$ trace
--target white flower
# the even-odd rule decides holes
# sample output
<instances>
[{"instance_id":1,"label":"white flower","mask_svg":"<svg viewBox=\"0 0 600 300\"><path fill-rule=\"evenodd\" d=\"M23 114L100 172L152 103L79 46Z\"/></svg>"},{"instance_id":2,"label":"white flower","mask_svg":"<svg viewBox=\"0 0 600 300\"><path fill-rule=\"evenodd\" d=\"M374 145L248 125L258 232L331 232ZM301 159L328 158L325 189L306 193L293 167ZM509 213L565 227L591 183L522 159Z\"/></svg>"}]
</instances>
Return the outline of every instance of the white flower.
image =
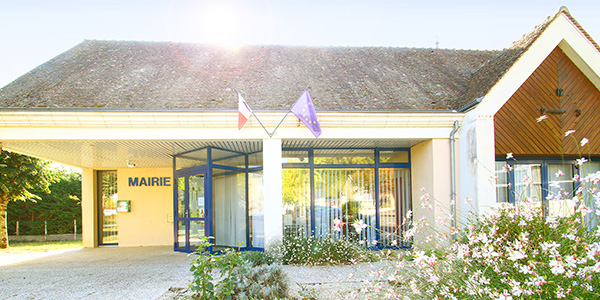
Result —
<instances>
[{"instance_id":1,"label":"white flower","mask_svg":"<svg viewBox=\"0 0 600 300\"><path fill-rule=\"evenodd\" d=\"M360 221L356 221L351 225L353 225L357 233L361 233L363 229L367 227L366 223L365 225L363 221L364 220L358 220Z\"/></svg>"},{"instance_id":2,"label":"white flower","mask_svg":"<svg viewBox=\"0 0 600 300\"><path fill-rule=\"evenodd\" d=\"M551 271L554 275L563 274L565 271L564 267L560 261L555 260L551 260L549 264L550 268L551 266Z\"/></svg>"},{"instance_id":3,"label":"white flower","mask_svg":"<svg viewBox=\"0 0 600 300\"><path fill-rule=\"evenodd\" d=\"M510 253L508 259L514 261L526 258L527 256L521 252L519 251L510 251Z\"/></svg>"},{"instance_id":4,"label":"white flower","mask_svg":"<svg viewBox=\"0 0 600 300\"><path fill-rule=\"evenodd\" d=\"M575 130L567 130L569 131L565 132L565 137L566 137L576 132Z\"/></svg>"},{"instance_id":5,"label":"white flower","mask_svg":"<svg viewBox=\"0 0 600 300\"><path fill-rule=\"evenodd\" d=\"M581 166L584 163L588 161L585 157L583 157L579 159L576 159L577 165Z\"/></svg>"},{"instance_id":6,"label":"white flower","mask_svg":"<svg viewBox=\"0 0 600 300\"><path fill-rule=\"evenodd\" d=\"M561 170L560 170L555 174L557 178L563 176L564 174L565 173Z\"/></svg>"},{"instance_id":7,"label":"white flower","mask_svg":"<svg viewBox=\"0 0 600 300\"><path fill-rule=\"evenodd\" d=\"M507 153L506 155L506 159L512 159L513 157L513 153Z\"/></svg>"},{"instance_id":8,"label":"white flower","mask_svg":"<svg viewBox=\"0 0 600 300\"><path fill-rule=\"evenodd\" d=\"M582 147L588 143L590 141L586 138L583 138L580 143L581 147Z\"/></svg>"},{"instance_id":9,"label":"white flower","mask_svg":"<svg viewBox=\"0 0 600 300\"><path fill-rule=\"evenodd\" d=\"M548 118L547 115L543 115L538 118L537 117L537 121L538 123Z\"/></svg>"}]
</instances>

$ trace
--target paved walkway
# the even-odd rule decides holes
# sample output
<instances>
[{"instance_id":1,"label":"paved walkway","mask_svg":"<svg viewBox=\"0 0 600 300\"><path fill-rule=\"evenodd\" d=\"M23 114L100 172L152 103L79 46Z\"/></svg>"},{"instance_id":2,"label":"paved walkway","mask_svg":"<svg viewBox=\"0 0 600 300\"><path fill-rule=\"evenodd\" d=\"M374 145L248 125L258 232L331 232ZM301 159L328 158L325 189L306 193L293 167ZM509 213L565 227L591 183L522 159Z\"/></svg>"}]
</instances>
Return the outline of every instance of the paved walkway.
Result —
<instances>
[{"instance_id":1,"label":"paved walkway","mask_svg":"<svg viewBox=\"0 0 600 300\"><path fill-rule=\"evenodd\" d=\"M7 265L0 265L0 299L157 299L171 287L186 287L191 277L189 270L191 259L187 254L174 252L172 247L103 247L91 249L82 249L55 254Z\"/></svg>"}]
</instances>

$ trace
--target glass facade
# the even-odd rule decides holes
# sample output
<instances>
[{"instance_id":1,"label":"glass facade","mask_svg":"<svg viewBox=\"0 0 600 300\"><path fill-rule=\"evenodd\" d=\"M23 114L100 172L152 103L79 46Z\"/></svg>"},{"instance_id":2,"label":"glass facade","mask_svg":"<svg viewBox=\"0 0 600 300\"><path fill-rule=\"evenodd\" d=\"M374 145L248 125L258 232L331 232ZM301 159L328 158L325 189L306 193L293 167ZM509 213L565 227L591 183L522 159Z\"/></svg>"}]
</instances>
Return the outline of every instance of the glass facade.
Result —
<instances>
[{"instance_id":1,"label":"glass facade","mask_svg":"<svg viewBox=\"0 0 600 300\"><path fill-rule=\"evenodd\" d=\"M284 236L299 235L330 236L347 239L377 247L394 247L411 245L402 241L401 235L405 225L402 218L411 207L410 196L410 154L408 150L394 149L311 149L282 149L282 176L283 188L282 211L283 232ZM174 195L176 220L174 225L176 234L175 248L184 251L193 251L202 236L213 236L214 251L227 247L250 249L264 246L264 217L262 152L248 154L211 147L195 150L174 157L176 184ZM352 225L355 221L368 225L358 234ZM338 220L345 225L336 228Z\"/></svg>"},{"instance_id":2,"label":"glass facade","mask_svg":"<svg viewBox=\"0 0 600 300\"><path fill-rule=\"evenodd\" d=\"M211 147L207 147L174 156L175 189L175 229L176 234L175 249L182 251L192 251L198 247L200 241L203 236L210 236L214 238L210 242L214 245L212 250L219 250L227 247L240 248L264 247L264 233L263 226L264 214L262 196L262 152L248 154Z\"/></svg>"},{"instance_id":3,"label":"glass facade","mask_svg":"<svg viewBox=\"0 0 600 300\"><path fill-rule=\"evenodd\" d=\"M391 149L283 149L283 227L285 236L305 234L311 234L315 236L331 236L335 238L344 238L377 247L388 247L411 246L402 241L402 231L407 229L407 225L401 218L411 209L410 192L410 154L408 150ZM356 221L368 225L358 234L353 226ZM342 226L336 226L336 222L342 222Z\"/></svg>"}]
</instances>

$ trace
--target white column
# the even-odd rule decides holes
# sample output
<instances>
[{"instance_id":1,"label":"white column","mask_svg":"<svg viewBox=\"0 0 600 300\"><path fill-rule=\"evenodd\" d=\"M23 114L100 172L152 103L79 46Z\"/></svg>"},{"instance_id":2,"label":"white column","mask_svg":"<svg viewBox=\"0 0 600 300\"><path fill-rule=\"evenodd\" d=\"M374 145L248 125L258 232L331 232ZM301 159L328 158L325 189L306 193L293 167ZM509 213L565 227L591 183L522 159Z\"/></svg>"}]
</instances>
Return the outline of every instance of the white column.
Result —
<instances>
[{"instance_id":1,"label":"white column","mask_svg":"<svg viewBox=\"0 0 600 300\"><path fill-rule=\"evenodd\" d=\"M478 114L476 109L466 114L465 119L463 120L459 142L459 147L460 192L457 201L459 205L458 218L463 224L467 221L469 212L476 214L481 214L487 212L496 205L495 183L493 179L495 175L495 153L494 130L494 121L492 116Z\"/></svg>"},{"instance_id":2,"label":"white column","mask_svg":"<svg viewBox=\"0 0 600 300\"><path fill-rule=\"evenodd\" d=\"M282 165L281 161L282 153L282 143L281 139L273 138L263 139L263 178L264 200L264 226L265 248L269 248L272 244L281 240L283 232L282 215Z\"/></svg>"},{"instance_id":3,"label":"white column","mask_svg":"<svg viewBox=\"0 0 600 300\"><path fill-rule=\"evenodd\" d=\"M97 232L97 208L95 198L96 190L95 170L83 168L82 171L82 189L81 187L82 195L82 235L83 245L87 248L96 247L98 243L96 238Z\"/></svg>"}]
</instances>

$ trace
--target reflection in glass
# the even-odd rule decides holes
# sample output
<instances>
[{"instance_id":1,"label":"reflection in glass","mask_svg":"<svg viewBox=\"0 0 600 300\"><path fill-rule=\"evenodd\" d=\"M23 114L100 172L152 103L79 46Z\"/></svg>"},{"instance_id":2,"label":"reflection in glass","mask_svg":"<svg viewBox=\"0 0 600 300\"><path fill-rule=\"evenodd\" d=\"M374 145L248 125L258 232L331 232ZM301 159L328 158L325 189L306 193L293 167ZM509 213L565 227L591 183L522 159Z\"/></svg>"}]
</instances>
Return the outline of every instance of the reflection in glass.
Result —
<instances>
[{"instance_id":1,"label":"reflection in glass","mask_svg":"<svg viewBox=\"0 0 600 300\"><path fill-rule=\"evenodd\" d=\"M345 169L315 169L315 236L322 236L327 235L338 236L343 235L351 239L359 241L370 242L376 239L374 227L376 226L375 211L374 169L370 168L362 169ZM358 233L351 227L354 222L362 222L369 226ZM333 227L335 218L343 221L346 225L339 231L335 231Z\"/></svg>"},{"instance_id":2,"label":"reflection in glass","mask_svg":"<svg viewBox=\"0 0 600 300\"><path fill-rule=\"evenodd\" d=\"M185 249L186 245L186 234L185 221L178 221L177 224L177 248L181 249Z\"/></svg>"},{"instance_id":3,"label":"reflection in glass","mask_svg":"<svg viewBox=\"0 0 600 300\"><path fill-rule=\"evenodd\" d=\"M252 172L248 174L248 195L249 211L248 209L250 232L250 239L249 243L251 247L264 248L264 218L263 183L263 171L258 171L256 172Z\"/></svg>"},{"instance_id":4,"label":"reflection in glass","mask_svg":"<svg viewBox=\"0 0 600 300\"><path fill-rule=\"evenodd\" d=\"M231 174L230 170L227 174L221 175L213 175L212 189L213 193L212 201L213 211L212 217L213 221L214 242L215 246L238 247L246 247L246 182L245 173L237 173Z\"/></svg>"},{"instance_id":5,"label":"reflection in glass","mask_svg":"<svg viewBox=\"0 0 600 300\"><path fill-rule=\"evenodd\" d=\"M181 177L177 178L177 217L182 218L185 216L185 177Z\"/></svg>"},{"instance_id":6,"label":"reflection in glass","mask_svg":"<svg viewBox=\"0 0 600 300\"><path fill-rule=\"evenodd\" d=\"M197 221L190 220L189 222L190 226L189 231L189 241L190 249L196 249L198 248L201 237L205 236L205 223L203 220Z\"/></svg>"},{"instance_id":7,"label":"reflection in glass","mask_svg":"<svg viewBox=\"0 0 600 300\"><path fill-rule=\"evenodd\" d=\"M310 169L285 169L282 171L283 181L283 223L285 236L295 236L310 233Z\"/></svg>"},{"instance_id":8,"label":"reflection in glass","mask_svg":"<svg viewBox=\"0 0 600 300\"><path fill-rule=\"evenodd\" d=\"M386 150L382 150L379 152L380 158L380 162L383 163L408 163L409 161L409 151L404 151Z\"/></svg>"},{"instance_id":9,"label":"reflection in glass","mask_svg":"<svg viewBox=\"0 0 600 300\"><path fill-rule=\"evenodd\" d=\"M542 195L541 164L519 164L514 166L515 186L515 201L518 202L526 198L532 201L537 202L541 201Z\"/></svg>"},{"instance_id":10,"label":"reflection in glass","mask_svg":"<svg viewBox=\"0 0 600 300\"><path fill-rule=\"evenodd\" d=\"M116 203L118 199L117 184L117 171L98 171L97 175L99 188L98 190L99 194L100 216L100 239L99 243L101 244L118 243L117 211L117 207Z\"/></svg>"},{"instance_id":11,"label":"reflection in glass","mask_svg":"<svg viewBox=\"0 0 600 300\"><path fill-rule=\"evenodd\" d=\"M497 202L502 203L509 203L509 193L510 189L509 180L509 173L508 171L509 165L505 162L500 161L495 163L496 167L495 174L496 172L496 188Z\"/></svg>"},{"instance_id":12,"label":"reflection in glass","mask_svg":"<svg viewBox=\"0 0 600 300\"><path fill-rule=\"evenodd\" d=\"M204 174L195 175L189 176L189 218L205 218L205 210L204 187Z\"/></svg>"},{"instance_id":13,"label":"reflection in glass","mask_svg":"<svg viewBox=\"0 0 600 300\"><path fill-rule=\"evenodd\" d=\"M207 149L203 148L198 150L182 154L177 155L175 163L177 170L194 167L196 166L205 165L207 162Z\"/></svg>"},{"instance_id":14,"label":"reflection in glass","mask_svg":"<svg viewBox=\"0 0 600 300\"><path fill-rule=\"evenodd\" d=\"M403 242L402 234L409 229L409 221L406 215L411 209L410 198L410 169L403 169L383 168L379 170L379 208L381 232L379 243L383 246L409 246L409 242Z\"/></svg>"},{"instance_id":15,"label":"reflection in glass","mask_svg":"<svg viewBox=\"0 0 600 300\"><path fill-rule=\"evenodd\" d=\"M308 152L307 150L285 150L287 151L282 151L282 163L305 163L305 164L309 163L309 159Z\"/></svg>"},{"instance_id":16,"label":"reflection in glass","mask_svg":"<svg viewBox=\"0 0 600 300\"><path fill-rule=\"evenodd\" d=\"M374 164L374 149L314 149L314 163L317 164Z\"/></svg>"}]
</instances>

